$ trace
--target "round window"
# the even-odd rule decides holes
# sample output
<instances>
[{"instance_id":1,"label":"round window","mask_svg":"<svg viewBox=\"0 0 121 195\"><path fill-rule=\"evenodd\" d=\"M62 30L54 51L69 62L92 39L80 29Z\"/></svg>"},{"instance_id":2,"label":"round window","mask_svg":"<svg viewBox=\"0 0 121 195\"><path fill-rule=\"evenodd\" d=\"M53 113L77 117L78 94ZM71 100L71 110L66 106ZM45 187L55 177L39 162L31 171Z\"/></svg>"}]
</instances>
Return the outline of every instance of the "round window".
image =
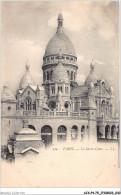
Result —
<instances>
[{"instance_id":1,"label":"round window","mask_svg":"<svg viewBox=\"0 0 121 195\"><path fill-rule=\"evenodd\" d=\"M51 101L49 102L49 106L51 109L55 109L56 107L56 102L55 101Z\"/></svg>"},{"instance_id":2,"label":"round window","mask_svg":"<svg viewBox=\"0 0 121 195\"><path fill-rule=\"evenodd\" d=\"M68 108L68 103L65 103L65 108Z\"/></svg>"}]
</instances>

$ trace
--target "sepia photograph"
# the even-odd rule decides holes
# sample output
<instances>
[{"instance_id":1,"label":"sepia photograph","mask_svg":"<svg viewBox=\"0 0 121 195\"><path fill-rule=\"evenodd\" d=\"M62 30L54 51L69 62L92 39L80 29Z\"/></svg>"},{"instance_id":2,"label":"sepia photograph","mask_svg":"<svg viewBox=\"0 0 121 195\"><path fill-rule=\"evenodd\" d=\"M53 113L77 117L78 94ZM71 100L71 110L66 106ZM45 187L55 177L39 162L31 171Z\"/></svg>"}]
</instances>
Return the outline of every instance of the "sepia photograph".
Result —
<instances>
[{"instance_id":1,"label":"sepia photograph","mask_svg":"<svg viewBox=\"0 0 121 195\"><path fill-rule=\"evenodd\" d=\"M120 139L119 122L120 105L119 94L119 1L2 1L1 4L1 187L4 188L120 188L120 147L119 143Z\"/></svg>"}]
</instances>

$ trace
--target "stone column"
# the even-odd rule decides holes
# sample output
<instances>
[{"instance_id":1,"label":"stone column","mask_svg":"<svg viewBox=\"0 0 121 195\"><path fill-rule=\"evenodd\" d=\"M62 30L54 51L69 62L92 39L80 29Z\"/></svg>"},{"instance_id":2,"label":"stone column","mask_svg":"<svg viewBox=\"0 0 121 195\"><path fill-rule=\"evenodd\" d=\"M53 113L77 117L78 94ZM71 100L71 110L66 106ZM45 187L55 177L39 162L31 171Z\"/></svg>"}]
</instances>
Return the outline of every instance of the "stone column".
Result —
<instances>
[{"instance_id":1,"label":"stone column","mask_svg":"<svg viewBox=\"0 0 121 195\"><path fill-rule=\"evenodd\" d=\"M68 117L70 117L70 110L68 110Z\"/></svg>"},{"instance_id":2,"label":"stone column","mask_svg":"<svg viewBox=\"0 0 121 195\"><path fill-rule=\"evenodd\" d=\"M56 116L56 109L54 109L54 116Z\"/></svg>"},{"instance_id":3,"label":"stone column","mask_svg":"<svg viewBox=\"0 0 121 195\"><path fill-rule=\"evenodd\" d=\"M89 137L89 133L88 130L90 129L85 127L84 134L84 140L83 138L84 142L87 142Z\"/></svg>"},{"instance_id":4,"label":"stone column","mask_svg":"<svg viewBox=\"0 0 121 195\"><path fill-rule=\"evenodd\" d=\"M83 141L81 139L81 135L82 133L80 128L78 131L78 142L79 142Z\"/></svg>"},{"instance_id":5,"label":"stone column","mask_svg":"<svg viewBox=\"0 0 121 195\"><path fill-rule=\"evenodd\" d=\"M63 83L63 93L65 96L65 83Z\"/></svg>"},{"instance_id":6,"label":"stone column","mask_svg":"<svg viewBox=\"0 0 121 195\"><path fill-rule=\"evenodd\" d=\"M72 111L74 111L75 107L75 102L73 100L72 105Z\"/></svg>"},{"instance_id":7,"label":"stone column","mask_svg":"<svg viewBox=\"0 0 121 195\"><path fill-rule=\"evenodd\" d=\"M70 143L71 143L71 127L67 127L67 142Z\"/></svg>"},{"instance_id":8,"label":"stone column","mask_svg":"<svg viewBox=\"0 0 121 195\"><path fill-rule=\"evenodd\" d=\"M53 129L52 139L53 145L56 145L57 143L57 129Z\"/></svg>"},{"instance_id":9,"label":"stone column","mask_svg":"<svg viewBox=\"0 0 121 195\"><path fill-rule=\"evenodd\" d=\"M57 94L57 84L55 82L55 94Z\"/></svg>"},{"instance_id":10,"label":"stone column","mask_svg":"<svg viewBox=\"0 0 121 195\"><path fill-rule=\"evenodd\" d=\"M89 142L93 144L97 142L97 133L96 120L93 120L89 119Z\"/></svg>"},{"instance_id":11,"label":"stone column","mask_svg":"<svg viewBox=\"0 0 121 195\"><path fill-rule=\"evenodd\" d=\"M45 83L47 80L47 72L45 72Z\"/></svg>"},{"instance_id":12,"label":"stone column","mask_svg":"<svg viewBox=\"0 0 121 195\"><path fill-rule=\"evenodd\" d=\"M120 137L119 127L120 126L117 126L116 131L116 138L119 139L120 138L119 135Z\"/></svg>"}]
</instances>

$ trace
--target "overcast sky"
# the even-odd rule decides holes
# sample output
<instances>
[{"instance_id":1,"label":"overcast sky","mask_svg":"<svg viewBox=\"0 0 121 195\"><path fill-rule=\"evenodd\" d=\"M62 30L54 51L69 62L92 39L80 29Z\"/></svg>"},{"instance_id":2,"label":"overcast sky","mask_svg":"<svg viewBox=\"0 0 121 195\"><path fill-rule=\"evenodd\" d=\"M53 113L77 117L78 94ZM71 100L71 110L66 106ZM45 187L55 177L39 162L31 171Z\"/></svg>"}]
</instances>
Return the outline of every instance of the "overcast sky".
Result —
<instances>
[{"instance_id":1,"label":"overcast sky","mask_svg":"<svg viewBox=\"0 0 121 195\"><path fill-rule=\"evenodd\" d=\"M2 2L2 84L8 84L10 88L13 92L18 88L21 77L25 71L25 65L28 58L30 66L31 73L33 77L37 84L42 84L42 60L45 50L47 44L49 40L54 34L56 32L57 22L57 16L61 9L64 19L64 28L65 32L69 37L74 45L76 53L78 60L78 72L77 79L79 83L83 83L85 79L89 73L91 60L93 59L95 66L95 70L99 76L103 76L108 81L109 85L112 85L117 93L118 91L118 79L119 53L119 6L118 2L77 2L37 2L39 1L31 2L17 2Z\"/></svg>"}]
</instances>

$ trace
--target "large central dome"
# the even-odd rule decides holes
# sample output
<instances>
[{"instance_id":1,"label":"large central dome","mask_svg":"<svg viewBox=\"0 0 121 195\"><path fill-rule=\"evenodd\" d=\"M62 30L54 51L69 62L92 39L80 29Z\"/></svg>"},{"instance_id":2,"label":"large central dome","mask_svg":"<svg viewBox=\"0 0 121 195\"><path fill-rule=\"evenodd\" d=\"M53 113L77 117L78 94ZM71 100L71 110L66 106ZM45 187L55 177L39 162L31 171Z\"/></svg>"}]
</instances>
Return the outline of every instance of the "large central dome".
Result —
<instances>
[{"instance_id":1,"label":"large central dome","mask_svg":"<svg viewBox=\"0 0 121 195\"><path fill-rule=\"evenodd\" d=\"M71 41L68 37L64 32L63 27L63 17L61 13L60 13L58 17L58 26L56 34L51 38L47 45L45 52L45 56L54 55L54 54L58 54L61 49L62 54L66 54L73 55L75 56L75 52L74 47Z\"/></svg>"}]
</instances>

